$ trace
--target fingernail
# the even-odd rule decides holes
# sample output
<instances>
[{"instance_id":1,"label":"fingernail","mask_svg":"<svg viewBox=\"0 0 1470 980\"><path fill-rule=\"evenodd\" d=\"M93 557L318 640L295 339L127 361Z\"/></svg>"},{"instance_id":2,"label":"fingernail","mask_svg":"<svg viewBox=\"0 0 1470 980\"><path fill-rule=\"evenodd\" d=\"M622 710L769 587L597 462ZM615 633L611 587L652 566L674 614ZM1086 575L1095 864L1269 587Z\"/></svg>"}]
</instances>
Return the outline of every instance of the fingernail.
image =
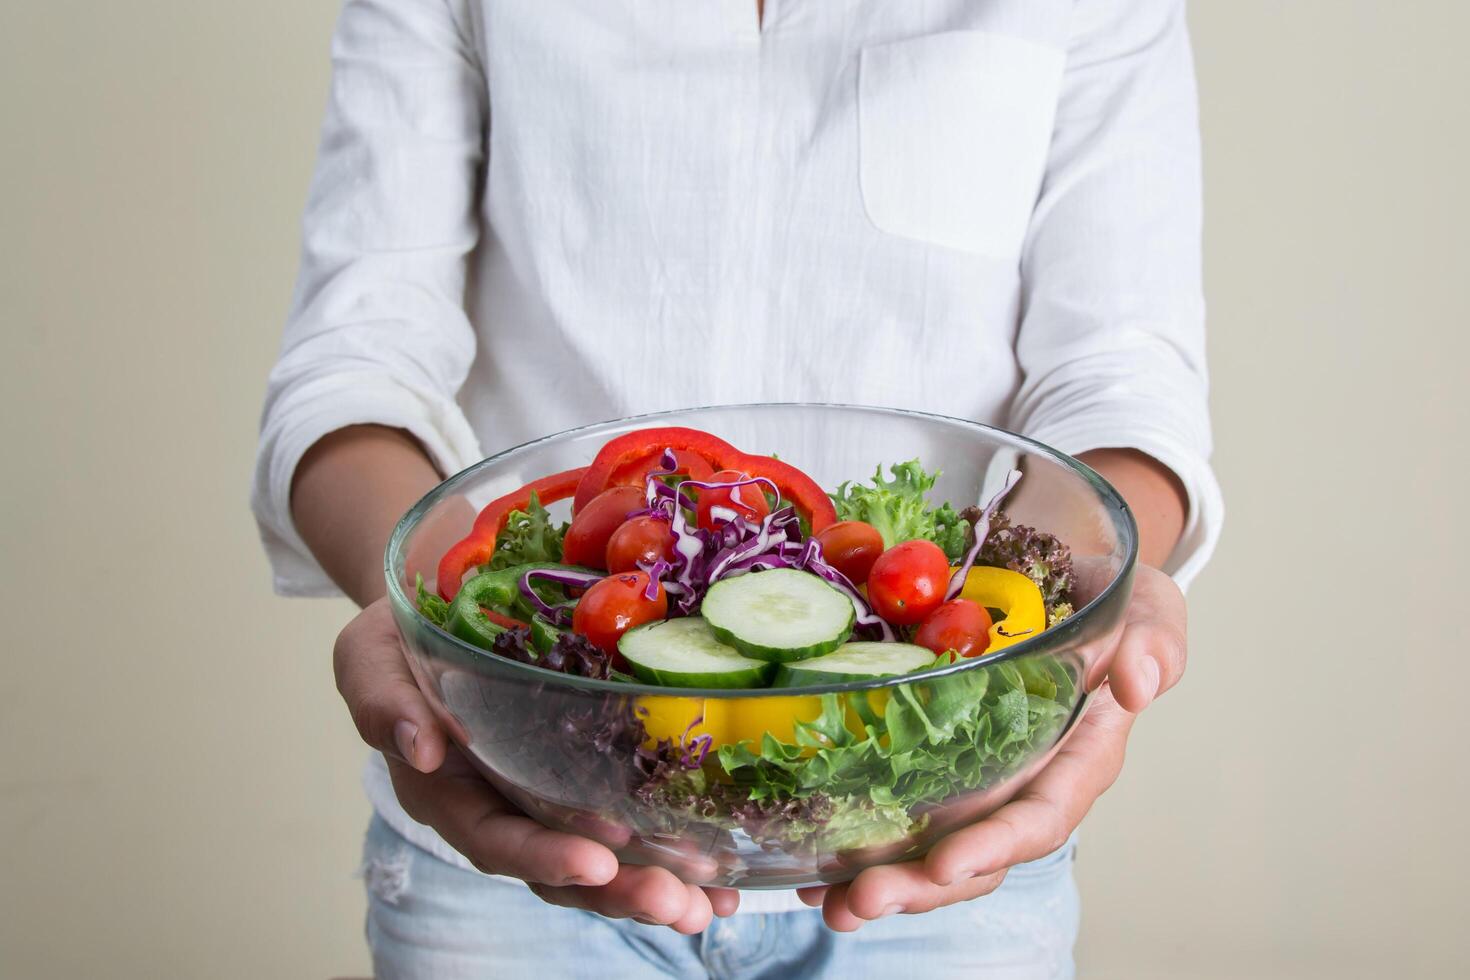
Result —
<instances>
[{"instance_id":1,"label":"fingernail","mask_svg":"<svg viewBox=\"0 0 1470 980\"><path fill-rule=\"evenodd\" d=\"M1145 698L1145 706L1153 700L1157 694L1160 683L1160 671L1158 663L1152 657L1146 657L1141 665L1140 671L1144 681L1143 687L1146 693Z\"/></svg>"},{"instance_id":2,"label":"fingernail","mask_svg":"<svg viewBox=\"0 0 1470 980\"><path fill-rule=\"evenodd\" d=\"M891 904L884 908L880 914L880 918L889 916L895 914L902 913L904 910L903 906L898 904Z\"/></svg>"},{"instance_id":3,"label":"fingernail","mask_svg":"<svg viewBox=\"0 0 1470 980\"><path fill-rule=\"evenodd\" d=\"M639 922L648 925L659 925L657 921L650 917L642 915L636 915L632 917Z\"/></svg>"},{"instance_id":4,"label":"fingernail","mask_svg":"<svg viewBox=\"0 0 1470 980\"><path fill-rule=\"evenodd\" d=\"M417 726L407 719L401 719L395 723L393 731L395 744L401 757L411 765L415 765L413 751L418 730Z\"/></svg>"}]
</instances>

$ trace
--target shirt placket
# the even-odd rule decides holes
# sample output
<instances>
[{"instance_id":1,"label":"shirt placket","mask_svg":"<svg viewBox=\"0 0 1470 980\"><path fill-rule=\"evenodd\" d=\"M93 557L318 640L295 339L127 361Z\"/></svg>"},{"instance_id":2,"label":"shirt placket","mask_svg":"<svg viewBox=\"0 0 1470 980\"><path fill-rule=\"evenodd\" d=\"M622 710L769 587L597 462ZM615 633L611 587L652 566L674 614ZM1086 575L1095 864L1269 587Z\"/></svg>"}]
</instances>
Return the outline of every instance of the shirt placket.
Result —
<instances>
[{"instance_id":1,"label":"shirt placket","mask_svg":"<svg viewBox=\"0 0 1470 980\"><path fill-rule=\"evenodd\" d=\"M756 0L719 0L721 14L726 28L734 38L744 43L759 44L764 26L771 22L773 11L780 0L765 0L764 17L758 15Z\"/></svg>"}]
</instances>

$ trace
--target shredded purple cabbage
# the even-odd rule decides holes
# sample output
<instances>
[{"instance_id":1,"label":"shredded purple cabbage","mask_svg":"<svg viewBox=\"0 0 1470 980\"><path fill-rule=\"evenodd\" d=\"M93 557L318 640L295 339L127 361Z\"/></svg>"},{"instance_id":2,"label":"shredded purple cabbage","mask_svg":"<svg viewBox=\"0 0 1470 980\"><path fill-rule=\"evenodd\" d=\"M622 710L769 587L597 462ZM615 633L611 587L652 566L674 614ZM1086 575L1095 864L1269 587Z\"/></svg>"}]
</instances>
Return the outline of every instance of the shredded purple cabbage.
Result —
<instances>
[{"instance_id":1,"label":"shredded purple cabbage","mask_svg":"<svg viewBox=\"0 0 1470 980\"><path fill-rule=\"evenodd\" d=\"M951 578L944 597L945 601L952 599L962 591L966 578L987 538L991 521L1001 503L1021 479L1022 475L1021 471L1014 469L1009 472L1003 485L986 505L979 521L973 529L974 543L966 554L963 562Z\"/></svg>"},{"instance_id":2,"label":"shredded purple cabbage","mask_svg":"<svg viewBox=\"0 0 1470 980\"><path fill-rule=\"evenodd\" d=\"M531 579L537 578L567 586L583 588L589 586L602 579L603 575L558 569L530 569L522 575L519 584L520 592L539 614L555 625L569 625L571 613L565 606L554 606L546 602L531 585Z\"/></svg>"},{"instance_id":3,"label":"shredded purple cabbage","mask_svg":"<svg viewBox=\"0 0 1470 980\"><path fill-rule=\"evenodd\" d=\"M769 479L755 478L729 482L683 480L673 489L661 480L675 471L678 463L672 452L666 449L661 458L662 470L650 474L647 483L648 514L668 519L675 538L673 561L638 566L649 573L651 579L663 578L666 591L679 613L689 615L696 613L707 590L717 581L747 573L782 568L802 570L817 575L848 597L855 607L857 626L885 640L896 639L892 627L873 611L855 585L823 559L819 543L813 538L802 539L799 516L793 506L783 503L779 490ZM688 487L703 489L738 488L758 485L769 488L776 502L764 520L753 524L731 509L713 508L716 527L707 529L689 526L686 512L695 509L685 492Z\"/></svg>"}]
</instances>

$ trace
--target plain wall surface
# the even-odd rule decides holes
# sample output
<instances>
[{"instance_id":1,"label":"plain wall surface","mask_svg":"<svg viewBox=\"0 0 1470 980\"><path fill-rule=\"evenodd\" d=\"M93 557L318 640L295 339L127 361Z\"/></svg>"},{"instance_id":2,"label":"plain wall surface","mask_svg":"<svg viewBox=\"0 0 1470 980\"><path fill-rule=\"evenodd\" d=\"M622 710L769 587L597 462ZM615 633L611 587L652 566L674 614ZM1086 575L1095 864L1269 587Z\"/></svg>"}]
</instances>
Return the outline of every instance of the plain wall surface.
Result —
<instances>
[{"instance_id":1,"label":"plain wall surface","mask_svg":"<svg viewBox=\"0 0 1470 980\"><path fill-rule=\"evenodd\" d=\"M293 281L298 229L328 77L333 2L77 4L22 0L0 4L0 277L4 650L0 658L0 977L317 977L368 970L355 870L367 809L357 785L363 751L332 686L329 649L349 604L274 598L245 501L260 398ZM1218 469L1230 510L1223 544L1191 595L1192 653L1187 679L1141 719L1123 776L1084 825L1078 872L1085 902L1080 975L1105 978L1465 976L1467 769L1459 742L1465 650L1463 581L1467 346L1467 36L1470 7L1458 0L1234 0L1193 9L1206 144L1207 270Z\"/></svg>"}]
</instances>

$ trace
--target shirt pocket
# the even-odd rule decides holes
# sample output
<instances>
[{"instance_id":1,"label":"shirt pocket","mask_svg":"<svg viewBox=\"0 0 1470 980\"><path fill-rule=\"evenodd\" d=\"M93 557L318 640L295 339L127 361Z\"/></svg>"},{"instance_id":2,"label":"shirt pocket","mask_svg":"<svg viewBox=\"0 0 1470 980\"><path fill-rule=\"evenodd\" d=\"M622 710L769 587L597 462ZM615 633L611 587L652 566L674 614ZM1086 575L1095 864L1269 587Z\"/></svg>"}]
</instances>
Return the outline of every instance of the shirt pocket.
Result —
<instances>
[{"instance_id":1,"label":"shirt pocket","mask_svg":"<svg viewBox=\"0 0 1470 980\"><path fill-rule=\"evenodd\" d=\"M859 65L859 146L861 195L869 220L881 230L899 236L997 258L1018 256L1044 171L1064 63L1063 52L1012 37L985 32L959 30L863 48Z\"/></svg>"}]
</instances>

